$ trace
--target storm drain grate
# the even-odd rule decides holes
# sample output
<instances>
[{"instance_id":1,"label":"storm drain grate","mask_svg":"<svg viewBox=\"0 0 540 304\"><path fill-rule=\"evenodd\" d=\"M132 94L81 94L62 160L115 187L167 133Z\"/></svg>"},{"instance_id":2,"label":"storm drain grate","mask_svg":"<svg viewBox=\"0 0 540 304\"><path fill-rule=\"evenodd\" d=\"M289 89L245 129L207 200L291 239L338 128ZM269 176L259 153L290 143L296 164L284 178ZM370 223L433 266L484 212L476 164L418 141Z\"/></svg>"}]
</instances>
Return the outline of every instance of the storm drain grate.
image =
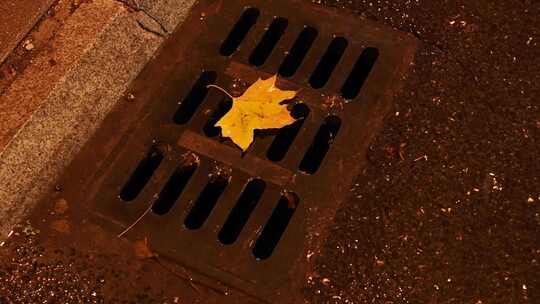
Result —
<instances>
[{"instance_id":1,"label":"storm drain grate","mask_svg":"<svg viewBox=\"0 0 540 304\"><path fill-rule=\"evenodd\" d=\"M266 301L277 303L279 298L294 296L301 286L312 254L319 247L336 210L346 197L353 179L363 164L368 144L390 107L391 98L412 59L417 44L410 36L384 28L369 21L296 1L241 1L227 2L206 0L199 3L191 12L186 22L166 42L160 53L139 76L130 89L135 101L121 106L109 115L91 144L83 152L88 162L95 161L95 170L81 195L98 215L108 221L115 232L129 225L150 207L152 211L128 235L149 237L152 249L206 276ZM258 132L251 148L243 155L229 140L221 138L215 124L231 107L232 101L216 91L207 89L207 85L215 84L239 94L259 77L266 78L276 73L280 75L278 82L280 89L301 90L289 106L296 122L275 132Z\"/></svg>"}]
</instances>

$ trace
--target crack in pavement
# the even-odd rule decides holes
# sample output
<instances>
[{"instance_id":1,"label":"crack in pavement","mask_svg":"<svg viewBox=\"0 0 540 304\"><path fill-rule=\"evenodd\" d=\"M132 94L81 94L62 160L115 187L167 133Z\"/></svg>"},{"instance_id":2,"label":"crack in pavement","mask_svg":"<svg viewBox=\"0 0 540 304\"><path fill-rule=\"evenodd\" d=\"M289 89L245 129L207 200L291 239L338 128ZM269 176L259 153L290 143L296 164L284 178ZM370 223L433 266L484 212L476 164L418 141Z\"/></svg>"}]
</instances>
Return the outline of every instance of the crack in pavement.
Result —
<instances>
[{"instance_id":1,"label":"crack in pavement","mask_svg":"<svg viewBox=\"0 0 540 304\"><path fill-rule=\"evenodd\" d=\"M169 33L164 30L163 29L155 19L153 19L143 12L138 12L142 14L138 16L137 16L136 20L139 27L148 32L158 36L166 38L169 34Z\"/></svg>"},{"instance_id":2,"label":"crack in pavement","mask_svg":"<svg viewBox=\"0 0 540 304\"><path fill-rule=\"evenodd\" d=\"M136 12L140 12L150 19L152 23L156 23L160 30L153 29L152 26L142 20L138 19L137 20L138 25L144 30L161 37L167 37L171 33L163 24L159 19L146 10L139 4L137 0L112 0L118 2L119 2L126 6L130 9Z\"/></svg>"}]
</instances>

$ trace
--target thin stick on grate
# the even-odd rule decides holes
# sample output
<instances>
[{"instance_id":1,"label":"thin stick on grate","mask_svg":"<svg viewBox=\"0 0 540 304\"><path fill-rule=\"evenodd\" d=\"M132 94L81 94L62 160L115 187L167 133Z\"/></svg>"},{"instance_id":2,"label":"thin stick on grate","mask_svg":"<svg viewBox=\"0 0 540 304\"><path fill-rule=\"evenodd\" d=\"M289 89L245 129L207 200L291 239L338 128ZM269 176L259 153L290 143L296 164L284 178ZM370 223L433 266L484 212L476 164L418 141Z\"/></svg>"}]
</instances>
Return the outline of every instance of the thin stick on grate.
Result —
<instances>
[{"instance_id":1,"label":"thin stick on grate","mask_svg":"<svg viewBox=\"0 0 540 304\"><path fill-rule=\"evenodd\" d=\"M149 206L143 213L139 218L138 218L129 226L116 237L120 238L122 237L128 232L144 218L152 208L153 204L153 201Z\"/></svg>"}]
</instances>

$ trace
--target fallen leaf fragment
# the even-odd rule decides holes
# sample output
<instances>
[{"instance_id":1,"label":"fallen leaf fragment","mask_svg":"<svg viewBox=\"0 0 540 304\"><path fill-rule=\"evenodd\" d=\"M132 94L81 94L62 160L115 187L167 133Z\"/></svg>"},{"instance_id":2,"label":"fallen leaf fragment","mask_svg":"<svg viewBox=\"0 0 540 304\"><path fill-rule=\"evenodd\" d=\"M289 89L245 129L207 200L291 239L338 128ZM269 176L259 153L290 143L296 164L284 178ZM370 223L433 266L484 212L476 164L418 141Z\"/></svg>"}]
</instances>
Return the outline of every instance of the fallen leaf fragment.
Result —
<instances>
[{"instance_id":1,"label":"fallen leaf fragment","mask_svg":"<svg viewBox=\"0 0 540 304\"><path fill-rule=\"evenodd\" d=\"M68 202L65 199L61 198L55 202L54 210L56 214L61 215L65 213L69 208Z\"/></svg>"},{"instance_id":2,"label":"fallen leaf fragment","mask_svg":"<svg viewBox=\"0 0 540 304\"><path fill-rule=\"evenodd\" d=\"M147 259L156 257L157 255L151 251L148 245L148 240L149 239L145 238L144 239L135 241L133 244L135 255L138 259Z\"/></svg>"},{"instance_id":3,"label":"fallen leaf fragment","mask_svg":"<svg viewBox=\"0 0 540 304\"><path fill-rule=\"evenodd\" d=\"M279 89L275 85L277 78L276 74L268 79L259 79L254 83L239 97L232 97L233 101L232 108L214 126L220 127L222 136L230 138L234 143L245 152L254 140L254 130L278 129L293 123L295 120L290 114L285 104L280 104L284 101L296 97L297 91L287 91Z\"/></svg>"},{"instance_id":4,"label":"fallen leaf fragment","mask_svg":"<svg viewBox=\"0 0 540 304\"><path fill-rule=\"evenodd\" d=\"M71 231L71 227L68 221L64 219L60 219L62 220L55 220L51 223L51 227L58 232L63 233L68 233Z\"/></svg>"}]
</instances>

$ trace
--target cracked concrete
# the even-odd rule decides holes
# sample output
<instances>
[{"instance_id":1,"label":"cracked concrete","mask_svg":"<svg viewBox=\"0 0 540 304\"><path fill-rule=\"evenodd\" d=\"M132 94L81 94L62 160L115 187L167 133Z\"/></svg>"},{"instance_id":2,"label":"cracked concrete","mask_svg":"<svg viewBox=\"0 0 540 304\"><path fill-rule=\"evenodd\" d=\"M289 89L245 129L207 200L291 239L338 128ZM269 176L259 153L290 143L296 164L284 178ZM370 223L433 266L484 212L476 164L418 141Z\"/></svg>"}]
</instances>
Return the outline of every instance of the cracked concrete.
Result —
<instances>
[{"instance_id":1,"label":"cracked concrete","mask_svg":"<svg viewBox=\"0 0 540 304\"><path fill-rule=\"evenodd\" d=\"M136 0L115 0L125 5L130 9L137 12L137 22L141 28L159 36L165 37L171 32L165 28L161 20L160 20L149 13L143 8L141 6Z\"/></svg>"},{"instance_id":2,"label":"cracked concrete","mask_svg":"<svg viewBox=\"0 0 540 304\"><path fill-rule=\"evenodd\" d=\"M8 105L0 120L9 120L6 125L14 127L14 134L0 154L0 239L4 238L13 227L22 220L43 194L54 185L54 180L92 134L106 115L118 101L130 83L159 48L165 37L184 20L195 0L138 1L138 11L124 1L106 0L95 0L81 6L67 21L52 43L53 53L44 53L36 57L33 62L10 86L0 98L0 104ZM19 115L21 108L31 116ZM51 65L51 58L57 63Z\"/></svg>"},{"instance_id":3,"label":"cracked concrete","mask_svg":"<svg viewBox=\"0 0 540 304\"><path fill-rule=\"evenodd\" d=\"M117 0L133 10L139 13L138 21L140 25L144 29L161 36L166 36L174 31L175 28L179 21L184 16L175 13L175 10L165 9L164 8L176 7L178 9L185 11L193 4L194 0L186 1L164 0Z\"/></svg>"},{"instance_id":4,"label":"cracked concrete","mask_svg":"<svg viewBox=\"0 0 540 304\"><path fill-rule=\"evenodd\" d=\"M157 22L166 33L171 33L175 28L179 20L182 16L177 15L174 10L168 10L162 8L173 7L177 7L183 3L185 9L193 4L194 1L187 1L165 0L118 0L134 10L142 12L152 19Z\"/></svg>"},{"instance_id":5,"label":"cracked concrete","mask_svg":"<svg viewBox=\"0 0 540 304\"><path fill-rule=\"evenodd\" d=\"M137 12L137 22L141 28L149 32L159 36L162 37L167 37L169 33L163 27L160 23L151 17L147 14L141 11Z\"/></svg>"}]
</instances>

